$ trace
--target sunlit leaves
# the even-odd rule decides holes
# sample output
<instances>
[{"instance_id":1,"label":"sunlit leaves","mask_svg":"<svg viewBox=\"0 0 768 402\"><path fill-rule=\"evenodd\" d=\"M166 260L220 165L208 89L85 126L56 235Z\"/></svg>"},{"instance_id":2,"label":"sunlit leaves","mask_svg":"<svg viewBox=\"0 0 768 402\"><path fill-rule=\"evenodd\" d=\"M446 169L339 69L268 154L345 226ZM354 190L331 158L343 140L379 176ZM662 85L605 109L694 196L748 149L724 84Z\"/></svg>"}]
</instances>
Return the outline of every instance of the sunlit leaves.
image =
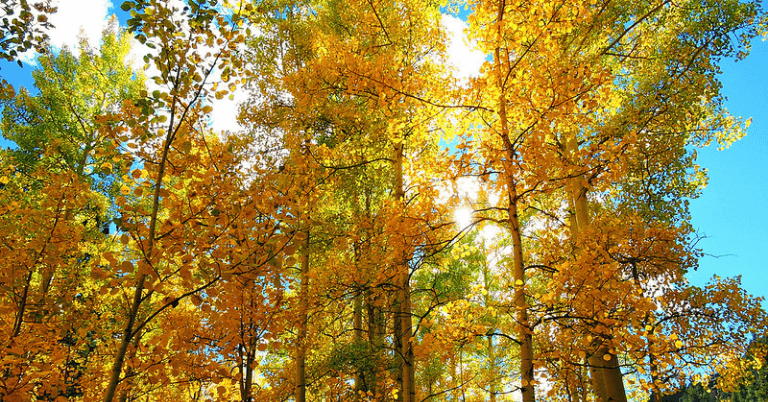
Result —
<instances>
[{"instance_id":1,"label":"sunlit leaves","mask_svg":"<svg viewBox=\"0 0 768 402\"><path fill-rule=\"evenodd\" d=\"M132 32L145 48L149 88L122 62L128 48L125 35L107 36L101 49L45 56L36 75L40 96L3 87L3 135L19 145L0 162L1 304L1 395L21 399L66 397L74 400L115 399L183 400L190 398L285 400L306 391L309 399L392 400L398 398L493 400L538 387L539 397L567 400L593 392L588 366L620 365L630 392L670 392L689 379L719 374L725 388L762 363L759 358L740 361L752 334L764 333L765 314L758 301L745 294L736 280L718 279L702 290L688 285L684 276L700 255L688 218L687 202L706 182L691 145L728 144L742 135L746 125L723 110L716 74L718 59L742 51L738 42L753 35L754 4L736 2L471 2L469 36L490 56L479 77L463 88L452 88L441 61L445 56L438 7L429 1L224 2L192 1L181 3L137 0L123 3ZM224 135L210 130L221 100L245 88L251 93L238 118L244 132ZM456 228L454 208L460 204L467 220Z\"/></svg>"}]
</instances>

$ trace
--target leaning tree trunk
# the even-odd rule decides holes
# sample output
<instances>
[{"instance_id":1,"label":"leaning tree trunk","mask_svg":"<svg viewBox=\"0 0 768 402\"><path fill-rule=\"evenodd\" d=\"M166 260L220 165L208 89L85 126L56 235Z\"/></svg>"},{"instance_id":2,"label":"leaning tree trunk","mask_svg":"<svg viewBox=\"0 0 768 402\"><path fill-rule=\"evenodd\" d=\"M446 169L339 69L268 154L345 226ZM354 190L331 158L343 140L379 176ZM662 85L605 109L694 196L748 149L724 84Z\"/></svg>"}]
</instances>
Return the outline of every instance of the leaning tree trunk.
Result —
<instances>
[{"instance_id":1,"label":"leaning tree trunk","mask_svg":"<svg viewBox=\"0 0 768 402\"><path fill-rule=\"evenodd\" d=\"M610 352L605 340L596 337L591 345L588 361L590 368L591 382L595 396L597 402L627 402L626 393L623 383L622 375L617 356ZM583 175L574 175L568 183L570 194L571 203L575 217L575 225L571 228L572 238L577 244L585 230L591 226L591 220L589 214L587 195L588 191L583 182ZM565 141L567 155L573 157L578 147L575 137L569 136ZM604 356L610 357L607 361Z\"/></svg>"}]
</instances>

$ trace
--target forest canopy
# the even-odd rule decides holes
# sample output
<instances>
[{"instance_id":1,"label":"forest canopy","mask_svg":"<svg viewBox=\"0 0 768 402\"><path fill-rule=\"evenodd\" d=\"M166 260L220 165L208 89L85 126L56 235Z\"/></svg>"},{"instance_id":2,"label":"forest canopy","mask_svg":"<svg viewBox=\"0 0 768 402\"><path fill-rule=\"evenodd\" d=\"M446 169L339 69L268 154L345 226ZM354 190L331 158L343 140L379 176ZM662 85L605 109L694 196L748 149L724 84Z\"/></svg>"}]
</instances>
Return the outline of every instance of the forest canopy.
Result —
<instances>
[{"instance_id":1,"label":"forest canopy","mask_svg":"<svg viewBox=\"0 0 768 402\"><path fill-rule=\"evenodd\" d=\"M26 49L39 49L33 91L0 82L1 134L12 145L0 153L0 401L537 401L599 402L641 400L712 386L724 395L764 374L768 317L760 302L742 289L739 278L717 277L701 288L685 279L702 255L687 206L706 186L706 172L696 164L697 147L726 147L743 136L749 123L727 113L718 76L722 61L747 57L750 41L765 31L766 17L759 1L719 0L639 1L623 0L474 0L459 4L417 0L177 1L129 0L120 7L131 16L125 28L110 26L96 49L83 40L76 48L53 49L44 38L51 4L20 1L4 6L0 57L15 62ZM449 62L445 14L466 14L466 37L486 59L477 75L462 78ZM236 95L248 100L237 105L238 130L216 130L216 110ZM130 58L132 41L143 57L144 68L134 68Z\"/></svg>"}]
</instances>

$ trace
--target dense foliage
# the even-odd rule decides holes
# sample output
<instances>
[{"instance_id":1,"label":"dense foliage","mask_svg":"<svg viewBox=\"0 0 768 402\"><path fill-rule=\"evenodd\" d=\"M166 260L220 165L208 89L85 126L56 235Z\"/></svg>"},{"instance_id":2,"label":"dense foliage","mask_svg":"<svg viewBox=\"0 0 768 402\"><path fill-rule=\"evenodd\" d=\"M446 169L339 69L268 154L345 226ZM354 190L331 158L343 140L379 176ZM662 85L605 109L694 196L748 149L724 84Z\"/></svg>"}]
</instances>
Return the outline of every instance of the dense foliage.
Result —
<instances>
[{"instance_id":1,"label":"dense foliage","mask_svg":"<svg viewBox=\"0 0 768 402\"><path fill-rule=\"evenodd\" d=\"M764 370L766 322L760 299L746 295L737 278L715 278L701 289L684 278L700 257L686 204L704 188L705 174L696 164L695 146L728 145L743 135L746 124L726 113L716 73L721 59L743 56L764 22L759 3L734 0L626 1L470 1L467 35L488 58L477 76L459 81L448 67L443 12L455 7L426 0L271 0L262 2L130 0L121 6L132 15L126 31L105 31L101 47L45 52L34 74L36 92L3 85L1 131L14 145L0 155L0 401L160 400L319 401L628 401L670 394L695 382L730 392ZM239 132L216 132L211 122L220 99L245 92L250 100L239 105ZM141 44L147 69L135 72L127 59L131 35Z\"/></svg>"}]
</instances>

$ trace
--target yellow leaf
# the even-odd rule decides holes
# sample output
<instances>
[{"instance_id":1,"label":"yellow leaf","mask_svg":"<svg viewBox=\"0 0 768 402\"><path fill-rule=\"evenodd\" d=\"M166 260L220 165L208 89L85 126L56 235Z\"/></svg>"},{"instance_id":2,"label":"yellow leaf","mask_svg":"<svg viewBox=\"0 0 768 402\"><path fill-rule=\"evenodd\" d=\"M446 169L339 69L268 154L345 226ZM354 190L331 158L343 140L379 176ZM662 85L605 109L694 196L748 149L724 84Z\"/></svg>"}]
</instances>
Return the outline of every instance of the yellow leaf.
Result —
<instances>
[{"instance_id":1,"label":"yellow leaf","mask_svg":"<svg viewBox=\"0 0 768 402\"><path fill-rule=\"evenodd\" d=\"M608 361L612 360L611 359L611 355L610 354L606 354L603 356L603 360Z\"/></svg>"},{"instance_id":2,"label":"yellow leaf","mask_svg":"<svg viewBox=\"0 0 768 402\"><path fill-rule=\"evenodd\" d=\"M5 184L6 184L10 181L9 180L7 176L4 176L0 177L0 183Z\"/></svg>"},{"instance_id":3,"label":"yellow leaf","mask_svg":"<svg viewBox=\"0 0 768 402\"><path fill-rule=\"evenodd\" d=\"M675 347L677 348L681 348L683 346L683 342L679 340L675 342Z\"/></svg>"},{"instance_id":4,"label":"yellow leaf","mask_svg":"<svg viewBox=\"0 0 768 402\"><path fill-rule=\"evenodd\" d=\"M212 107L208 105L207 105L203 107L202 110L205 113L210 113L212 111Z\"/></svg>"},{"instance_id":5,"label":"yellow leaf","mask_svg":"<svg viewBox=\"0 0 768 402\"><path fill-rule=\"evenodd\" d=\"M128 195L131 191L129 187L125 185L123 185L120 190L123 195Z\"/></svg>"}]
</instances>

